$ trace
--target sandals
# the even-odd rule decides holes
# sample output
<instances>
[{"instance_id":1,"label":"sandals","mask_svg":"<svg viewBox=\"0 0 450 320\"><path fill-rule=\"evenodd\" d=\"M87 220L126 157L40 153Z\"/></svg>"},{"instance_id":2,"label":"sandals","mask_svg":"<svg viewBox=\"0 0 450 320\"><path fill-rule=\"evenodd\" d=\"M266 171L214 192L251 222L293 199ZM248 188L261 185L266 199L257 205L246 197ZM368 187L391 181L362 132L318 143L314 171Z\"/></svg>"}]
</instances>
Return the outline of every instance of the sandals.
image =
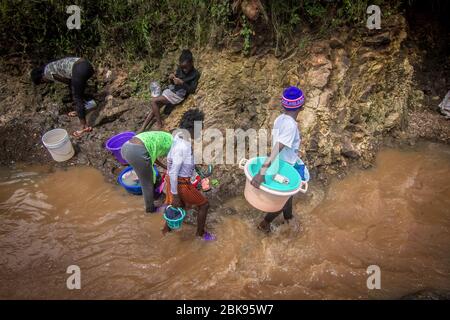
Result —
<instances>
[{"instance_id":1,"label":"sandals","mask_svg":"<svg viewBox=\"0 0 450 320\"><path fill-rule=\"evenodd\" d=\"M216 236L206 231L205 231L202 237L201 238L202 240L207 241L215 241L217 239Z\"/></svg>"},{"instance_id":2,"label":"sandals","mask_svg":"<svg viewBox=\"0 0 450 320\"><path fill-rule=\"evenodd\" d=\"M92 127L87 127L81 130L78 130L72 133L72 136L76 138L81 138L84 134L85 133L91 132L93 130Z\"/></svg>"}]
</instances>

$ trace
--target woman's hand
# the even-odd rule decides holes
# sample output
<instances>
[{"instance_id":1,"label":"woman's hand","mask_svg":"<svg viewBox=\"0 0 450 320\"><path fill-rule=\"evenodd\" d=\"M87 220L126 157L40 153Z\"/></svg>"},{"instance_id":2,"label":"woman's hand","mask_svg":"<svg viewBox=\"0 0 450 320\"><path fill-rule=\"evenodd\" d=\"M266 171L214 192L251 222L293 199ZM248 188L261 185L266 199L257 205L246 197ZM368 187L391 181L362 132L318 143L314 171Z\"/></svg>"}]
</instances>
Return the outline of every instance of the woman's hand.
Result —
<instances>
[{"instance_id":1,"label":"woman's hand","mask_svg":"<svg viewBox=\"0 0 450 320\"><path fill-rule=\"evenodd\" d=\"M178 194L174 194L173 197L172 206L177 208L182 207L182 203L180 198Z\"/></svg>"},{"instance_id":2,"label":"woman's hand","mask_svg":"<svg viewBox=\"0 0 450 320\"><path fill-rule=\"evenodd\" d=\"M164 164L158 159L156 159L155 162L155 164L167 171L167 166Z\"/></svg>"},{"instance_id":3,"label":"woman's hand","mask_svg":"<svg viewBox=\"0 0 450 320\"><path fill-rule=\"evenodd\" d=\"M174 77L173 80L174 84L178 85L182 85L184 82L184 81L176 77Z\"/></svg>"},{"instance_id":4,"label":"woman's hand","mask_svg":"<svg viewBox=\"0 0 450 320\"><path fill-rule=\"evenodd\" d=\"M258 173L258 174L254 176L251 182L251 185L255 187L255 188L259 188L261 184L265 182L265 176L260 173Z\"/></svg>"}]
</instances>

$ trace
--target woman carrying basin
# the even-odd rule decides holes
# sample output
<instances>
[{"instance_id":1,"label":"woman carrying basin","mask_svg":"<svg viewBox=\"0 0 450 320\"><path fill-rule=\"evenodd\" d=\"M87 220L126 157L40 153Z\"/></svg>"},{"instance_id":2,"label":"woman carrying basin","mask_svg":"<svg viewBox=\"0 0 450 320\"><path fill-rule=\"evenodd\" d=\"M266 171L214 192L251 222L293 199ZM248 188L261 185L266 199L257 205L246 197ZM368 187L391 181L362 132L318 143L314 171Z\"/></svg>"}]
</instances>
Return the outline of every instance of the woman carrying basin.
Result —
<instances>
[{"instance_id":1,"label":"woman carrying basin","mask_svg":"<svg viewBox=\"0 0 450 320\"><path fill-rule=\"evenodd\" d=\"M296 87L289 87L283 91L283 95L281 101L283 112L274 122L272 140L272 150L270 156L266 159L258 173L253 177L251 184L258 189L265 181L265 177L268 169L279 155L279 159L285 161L293 166L300 171L301 169L301 161L298 155L301 139L297 121L298 114L303 110L305 99L302 91ZM270 226L272 221L282 212L285 220L288 221L293 218L292 212L293 200L293 196L291 196L280 212L273 212L267 213L263 221L259 224L258 228L263 231L270 232Z\"/></svg>"}]
</instances>

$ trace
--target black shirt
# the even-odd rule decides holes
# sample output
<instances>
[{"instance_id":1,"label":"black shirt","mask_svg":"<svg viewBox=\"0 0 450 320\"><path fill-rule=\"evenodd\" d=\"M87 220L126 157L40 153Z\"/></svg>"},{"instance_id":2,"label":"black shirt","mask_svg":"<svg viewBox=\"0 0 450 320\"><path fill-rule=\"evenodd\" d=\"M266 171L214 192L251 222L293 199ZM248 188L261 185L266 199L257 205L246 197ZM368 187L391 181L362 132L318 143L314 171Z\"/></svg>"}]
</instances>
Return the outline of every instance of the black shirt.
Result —
<instances>
[{"instance_id":1,"label":"black shirt","mask_svg":"<svg viewBox=\"0 0 450 320\"><path fill-rule=\"evenodd\" d=\"M184 97L189 94L194 93L197 87L200 74L195 68L192 68L190 72L186 73L184 73L180 67L178 67L175 76L180 79L184 82L182 85L177 85L171 86L171 90L179 96Z\"/></svg>"}]
</instances>

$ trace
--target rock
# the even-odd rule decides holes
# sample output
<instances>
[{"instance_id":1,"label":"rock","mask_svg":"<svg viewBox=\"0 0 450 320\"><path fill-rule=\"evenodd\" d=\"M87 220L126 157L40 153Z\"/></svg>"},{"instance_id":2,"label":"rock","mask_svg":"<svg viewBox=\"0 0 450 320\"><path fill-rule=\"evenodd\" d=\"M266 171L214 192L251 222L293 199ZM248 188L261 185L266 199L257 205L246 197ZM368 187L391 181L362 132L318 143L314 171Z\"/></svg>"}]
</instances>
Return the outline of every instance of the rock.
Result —
<instances>
[{"instance_id":1,"label":"rock","mask_svg":"<svg viewBox=\"0 0 450 320\"><path fill-rule=\"evenodd\" d=\"M112 72L111 70L107 70L106 74L105 75L105 81L109 81L111 77L112 73Z\"/></svg>"},{"instance_id":2,"label":"rock","mask_svg":"<svg viewBox=\"0 0 450 320\"><path fill-rule=\"evenodd\" d=\"M221 212L222 213L226 215L236 215L237 213L236 209L230 207L226 207L222 209Z\"/></svg>"},{"instance_id":3,"label":"rock","mask_svg":"<svg viewBox=\"0 0 450 320\"><path fill-rule=\"evenodd\" d=\"M387 31L380 34L377 34L373 36L366 37L363 44L373 47L377 48L378 47L388 45L391 41L392 36L391 32Z\"/></svg>"},{"instance_id":4,"label":"rock","mask_svg":"<svg viewBox=\"0 0 450 320\"><path fill-rule=\"evenodd\" d=\"M439 101L442 99L438 96L433 96L432 99L434 101Z\"/></svg>"},{"instance_id":5,"label":"rock","mask_svg":"<svg viewBox=\"0 0 450 320\"><path fill-rule=\"evenodd\" d=\"M400 117L400 113L398 112L393 112L387 117L384 123L384 126L385 130L389 130L391 129L398 124L399 124Z\"/></svg>"},{"instance_id":6,"label":"rock","mask_svg":"<svg viewBox=\"0 0 450 320\"><path fill-rule=\"evenodd\" d=\"M106 98L106 104L100 111L94 122L94 126L98 126L106 123L115 121L117 119L124 113L129 110L133 108L133 103L126 101L115 99L110 95Z\"/></svg>"},{"instance_id":7,"label":"rock","mask_svg":"<svg viewBox=\"0 0 450 320\"><path fill-rule=\"evenodd\" d=\"M409 108L413 109L414 110L418 110L423 108L424 101L425 95L423 91L421 90L413 90L410 95L409 98Z\"/></svg>"},{"instance_id":8,"label":"rock","mask_svg":"<svg viewBox=\"0 0 450 320\"><path fill-rule=\"evenodd\" d=\"M260 8L262 8L262 3L261 5L260 0L243 0L241 3L241 9L243 14L250 20L255 21L259 16L260 12Z\"/></svg>"},{"instance_id":9,"label":"rock","mask_svg":"<svg viewBox=\"0 0 450 320\"><path fill-rule=\"evenodd\" d=\"M358 159L361 155L360 154L353 145L350 139L346 137L343 142L342 144L341 153L344 156L348 158L354 159Z\"/></svg>"},{"instance_id":10,"label":"rock","mask_svg":"<svg viewBox=\"0 0 450 320\"><path fill-rule=\"evenodd\" d=\"M330 47L334 49L343 48L344 46L344 45L343 41L342 41L336 37L332 37L330 40Z\"/></svg>"},{"instance_id":11,"label":"rock","mask_svg":"<svg viewBox=\"0 0 450 320\"><path fill-rule=\"evenodd\" d=\"M306 77L307 79L308 84L312 86L320 89L325 87L327 85L329 77L331 73L331 63L332 62L328 61L321 66L315 69L313 69L308 72Z\"/></svg>"}]
</instances>

